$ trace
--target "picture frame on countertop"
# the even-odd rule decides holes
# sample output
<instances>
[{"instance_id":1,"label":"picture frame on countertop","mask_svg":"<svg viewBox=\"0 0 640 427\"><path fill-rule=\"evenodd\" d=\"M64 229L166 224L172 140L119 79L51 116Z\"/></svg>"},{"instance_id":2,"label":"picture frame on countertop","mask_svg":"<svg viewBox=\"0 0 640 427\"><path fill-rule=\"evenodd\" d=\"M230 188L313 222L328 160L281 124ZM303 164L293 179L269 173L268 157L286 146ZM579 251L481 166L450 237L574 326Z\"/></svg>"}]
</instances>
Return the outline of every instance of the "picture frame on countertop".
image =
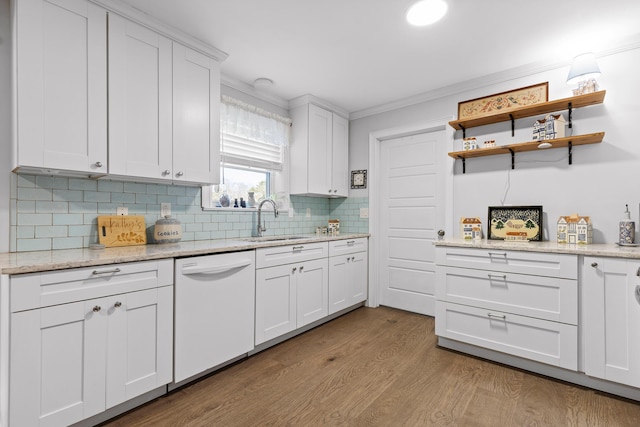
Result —
<instances>
[{"instance_id":1,"label":"picture frame on countertop","mask_svg":"<svg viewBox=\"0 0 640 427\"><path fill-rule=\"evenodd\" d=\"M539 241L543 241L543 207L540 205L532 206L501 206L488 208L488 227L487 238L491 240L500 240L518 242Z\"/></svg>"},{"instance_id":2,"label":"picture frame on countertop","mask_svg":"<svg viewBox=\"0 0 640 427\"><path fill-rule=\"evenodd\" d=\"M540 103L548 102L548 82L541 83L504 92L461 102L458 103L458 120L469 119L505 112L526 106L534 105Z\"/></svg>"}]
</instances>

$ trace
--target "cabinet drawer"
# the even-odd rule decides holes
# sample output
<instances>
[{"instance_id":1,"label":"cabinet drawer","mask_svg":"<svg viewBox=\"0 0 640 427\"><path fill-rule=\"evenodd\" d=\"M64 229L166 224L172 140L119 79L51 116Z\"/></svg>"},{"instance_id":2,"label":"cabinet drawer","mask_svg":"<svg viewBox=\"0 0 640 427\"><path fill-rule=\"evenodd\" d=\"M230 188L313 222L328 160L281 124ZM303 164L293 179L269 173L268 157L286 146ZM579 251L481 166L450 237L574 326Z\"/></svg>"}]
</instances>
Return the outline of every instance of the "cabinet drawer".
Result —
<instances>
[{"instance_id":1,"label":"cabinet drawer","mask_svg":"<svg viewBox=\"0 0 640 427\"><path fill-rule=\"evenodd\" d=\"M52 272L15 275L10 277L11 301L11 312L19 311L101 297L173 284L173 259L109 265L56 271Z\"/></svg>"},{"instance_id":2,"label":"cabinet drawer","mask_svg":"<svg viewBox=\"0 0 640 427\"><path fill-rule=\"evenodd\" d=\"M577 371L577 358L578 354L577 341L577 326L543 320L496 311L437 301L436 306L436 334L439 336L556 366Z\"/></svg>"},{"instance_id":3,"label":"cabinet drawer","mask_svg":"<svg viewBox=\"0 0 640 427\"><path fill-rule=\"evenodd\" d=\"M328 242L312 243L264 248L260 248L256 250L256 268L263 268L303 261L321 258L328 257Z\"/></svg>"},{"instance_id":4,"label":"cabinet drawer","mask_svg":"<svg viewBox=\"0 0 640 427\"><path fill-rule=\"evenodd\" d=\"M436 264L448 266L526 274L573 279L577 279L578 269L577 255L567 254L555 254L521 251L477 249L439 246L436 251Z\"/></svg>"},{"instance_id":5,"label":"cabinet drawer","mask_svg":"<svg viewBox=\"0 0 640 427\"><path fill-rule=\"evenodd\" d=\"M554 321L577 325L578 311L578 303L577 280L499 272L449 267L439 267L436 271L436 293L437 299L448 302L475 306Z\"/></svg>"},{"instance_id":6,"label":"cabinet drawer","mask_svg":"<svg viewBox=\"0 0 640 427\"><path fill-rule=\"evenodd\" d=\"M368 238L357 238L355 239L341 240L337 241L333 241L329 242L329 256L333 256L360 252L368 250Z\"/></svg>"}]
</instances>

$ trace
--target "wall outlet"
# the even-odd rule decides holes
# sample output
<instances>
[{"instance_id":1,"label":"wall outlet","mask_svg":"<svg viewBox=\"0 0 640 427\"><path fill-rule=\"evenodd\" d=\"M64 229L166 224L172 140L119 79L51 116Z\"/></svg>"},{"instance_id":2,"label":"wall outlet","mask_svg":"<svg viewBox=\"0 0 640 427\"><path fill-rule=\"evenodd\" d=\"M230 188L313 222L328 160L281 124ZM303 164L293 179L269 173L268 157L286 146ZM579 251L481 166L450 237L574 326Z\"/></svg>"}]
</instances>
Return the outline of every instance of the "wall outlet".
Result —
<instances>
[{"instance_id":1,"label":"wall outlet","mask_svg":"<svg viewBox=\"0 0 640 427\"><path fill-rule=\"evenodd\" d=\"M369 218L369 208L360 208L360 218L363 219Z\"/></svg>"},{"instance_id":2,"label":"wall outlet","mask_svg":"<svg viewBox=\"0 0 640 427\"><path fill-rule=\"evenodd\" d=\"M116 214L119 216L123 216L128 215L128 207L117 207Z\"/></svg>"},{"instance_id":3,"label":"wall outlet","mask_svg":"<svg viewBox=\"0 0 640 427\"><path fill-rule=\"evenodd\" d=\"M311 210L310 208L306 208L306 218L310 218L311 216Z\"/></svg>"},{"instance_id":4,"label":"wall outlet","mask_svg":"<svg viewBox=\"0 0 640 427\"><path fill-rule=\"evenodd\" d=\"M161 211L160 213L161 217L171 216L171 203L165 202L166 203L161 203Z\"/></svg>"}]
</instances>

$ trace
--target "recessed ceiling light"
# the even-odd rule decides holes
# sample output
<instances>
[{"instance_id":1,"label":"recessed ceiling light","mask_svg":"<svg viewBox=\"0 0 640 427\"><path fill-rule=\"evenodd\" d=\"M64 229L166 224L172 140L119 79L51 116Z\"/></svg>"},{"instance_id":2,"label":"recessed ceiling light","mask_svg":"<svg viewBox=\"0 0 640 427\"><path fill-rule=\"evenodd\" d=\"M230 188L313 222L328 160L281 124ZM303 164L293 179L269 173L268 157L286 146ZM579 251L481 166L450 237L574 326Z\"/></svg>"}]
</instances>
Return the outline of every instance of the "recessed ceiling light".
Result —
<instances>
[{"instance_id":1,"label":"recessed ceiling light","mask_svg":"<svg viewBox=\"0 0 640 427\"><path fill-rule=\"evenodd\" d=\"M265 91L269 89L273 86L273 82L271 79L265 78L258 78L254 81L253 85L255 89L261 91L259 90Z\"/></svg>"},{"instance_id":2,"label":"recessed ceiling light","mask_svg":"<svg viewBox=\"0 0 640 427\"><path fill-rule=\"evenodd\" d=\"M416 26L425 26L436 22L442 18L446 14L448 6L446 2L442 0L421 0L411 6L406 15L406 18L409 23Z\"/></svg>"}]
</instances>

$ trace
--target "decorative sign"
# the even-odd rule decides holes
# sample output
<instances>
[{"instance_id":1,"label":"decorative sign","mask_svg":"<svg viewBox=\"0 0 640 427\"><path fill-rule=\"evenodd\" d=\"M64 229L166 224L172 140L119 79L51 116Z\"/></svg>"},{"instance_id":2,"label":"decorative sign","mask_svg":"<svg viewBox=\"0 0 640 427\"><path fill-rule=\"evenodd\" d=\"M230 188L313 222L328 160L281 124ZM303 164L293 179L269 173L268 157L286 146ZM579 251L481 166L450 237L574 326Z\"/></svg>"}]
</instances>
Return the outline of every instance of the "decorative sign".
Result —
<instances>
[{"instance_id":1,"label":"decorative sign","mask_svg":"<svg viewBox=\"0 0 640 427\"><path fill-rule=\"evenodd\" d=\"M548 101L548 82L544 82L539 84L471 100L459 102L458 107L458 120L474 118L512 110L518 108L546 102Z\"/></svg>"},{"instance_id":2,"label":"decorative sign","mask_svg":"<svg viewBox=\"0 0 640 427\"><path fill-rule=\"evenodd\" d=\"M543 210L542 206L506 206L502 207L488 207L488 226L489 230L488 235L488 239L511 241L542 241L543 219Z\"/></svg>"},{"instance_id":3,"label":"decorative sign","mask_svg":"<svg viewBox=\"0 0 640 427\"><path fill-rule=\"evenodd\" d=\"M98 230L99 242L107 247L138 245L144 245L147 241L145 220L144 216L125 215L123 216L98 216Z\"/></svg>"},{"instance_id":4,"label":"decorative sign","mask_svg":"<svg viewBox=\"0 0 640 427\"><path fill-rule=\"evenodd\" d=\"M351 189L362 189L367 188L367 170L355 170L351 172Z\"/></svg>"}]
</instances>

